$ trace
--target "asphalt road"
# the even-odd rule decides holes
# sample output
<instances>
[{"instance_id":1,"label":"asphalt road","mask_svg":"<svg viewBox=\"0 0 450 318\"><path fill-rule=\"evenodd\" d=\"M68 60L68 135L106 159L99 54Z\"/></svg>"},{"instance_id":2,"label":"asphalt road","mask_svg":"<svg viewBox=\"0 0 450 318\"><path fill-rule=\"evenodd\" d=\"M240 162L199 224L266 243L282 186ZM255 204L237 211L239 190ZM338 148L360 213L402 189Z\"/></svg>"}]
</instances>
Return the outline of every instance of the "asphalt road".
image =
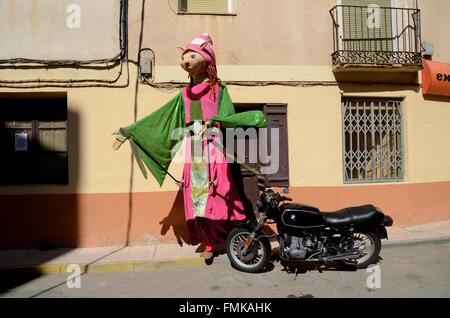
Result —
<instances>
[{"instance_id":1,"label":"asphalt road","mask_svg":"<svg viewBox=\"0 0 450 318\"><path fill-rule=\"evenodd\" d=\"M131 297L135 298L148 297L166 298L179 297L212 298L216 297L249 298L354 298L371 298L376 297L401 298L450 298L450 242L429 242L408 246L393 246L383 247L378 267L370 272L366 270L346 271L331 264L327 267L312 263L305 263L287 268L277 260L262 273L252 274L239 272L231 267L225 254L216 258L210 266L202 263L194 264L181 264L166 268L145 270L85 273L79 279L79 288L69 288L66 281L71 273L61 274L37 275L23 278L23 274L9 274L7 281L2 278L3 282L0 286L0 297L44 297L48 298L73 297Z\"/></svg>"}]
</instances>

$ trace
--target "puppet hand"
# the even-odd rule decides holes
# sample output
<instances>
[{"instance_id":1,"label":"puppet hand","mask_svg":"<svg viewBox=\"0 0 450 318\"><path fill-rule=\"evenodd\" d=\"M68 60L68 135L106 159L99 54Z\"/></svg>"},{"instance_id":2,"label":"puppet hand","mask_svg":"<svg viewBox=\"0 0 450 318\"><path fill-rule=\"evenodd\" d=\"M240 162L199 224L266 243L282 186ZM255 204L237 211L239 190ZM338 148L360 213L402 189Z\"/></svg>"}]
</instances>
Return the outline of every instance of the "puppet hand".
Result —
<instances>
[{"instance_id":1,"label":"puppet hand","mask_svg":"<svg viewBox=\"0 0 450 318\"><path fill-rule=\"evenodd\" d=\"M206 120L205 122L205 126L202 130L201 132L201 136L202 138L204 137L204 133L209 129L213 127L213 123L214 124L212 120Z\"/></svg>"},{"instance_id":2,"label":"puppet hand","mask_svg":"<svg viewBox=\"0 0 450 318\"><path fill-rule=\"evenodd\" d=\"M208 182L208 186L211 188L215 188L217 185L217 178L216 180Z\"/></svg>"},{"instance_id":3,"label":"puppet hand","mask_svg":"<svg viewBox=\"0 0 450 318\"><path fill-rule=\"evenodd\" d=\"M119 132L117 131L115 131L110 134L115 136L115 139L112 146L115 151L119 149L120 148L122 144L126 139L120 138L121 136Z\"/></svg>"},{"instance_id":4,"label":"puppet hand","mask_svg":"<svg viewBox=\"0 0 450 318\"><path fill-rule=\"evenodd\" d=\"M211 128L213 125L213 121L208 119L205 121L205 124L206 128Z\"/></svg>"},{"instance_id":5,"label":"puppet hand","mask_svg":"<svg viewBox=\"0 0 450 318\"><path fill-rule=\"evenodd\" d=\"M178 181L175 181L175 182L180 189L182 189L184 185L184 181L182 180Z\"/></svg>"},{"instance_id":6,"label":"puppet hand","mask_svg":"<svg viewBox=\"0 0 450 318\"><path fill-rule=\"evenodd\" d=\"M206 127L205 127L201 130L200 135L203 139L204 135L204 134L208 128Z\"/></svg>"}]
</instances>

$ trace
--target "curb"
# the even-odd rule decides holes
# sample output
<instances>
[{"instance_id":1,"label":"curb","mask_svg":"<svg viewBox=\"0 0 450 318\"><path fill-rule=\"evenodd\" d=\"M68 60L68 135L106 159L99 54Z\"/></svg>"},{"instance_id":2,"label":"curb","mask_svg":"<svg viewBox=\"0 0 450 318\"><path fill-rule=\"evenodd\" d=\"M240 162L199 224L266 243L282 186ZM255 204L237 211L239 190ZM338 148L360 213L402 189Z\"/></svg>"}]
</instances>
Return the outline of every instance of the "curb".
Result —
<instances>
[{"instance_id":1,"label":"curb","mask_svg":"<svg viewBox=\"0 0 450 318\"><path fill-rule=\"evenodd\" d=\"M443 236L439 237L426 238L418 239L407 240L397 241L391 241L383 242L382 240L382 249L385 248L401 247L402 246L406 247L409 246L414 246L428 244L433 244L446 243L450 242L450 236Z\"/></svg>"},{"instance_id":2,"label":"curb","mask_svg":"<svg viewBox=\"0 0 450 318\"><path fill-rule=\"evenodd\" d=\"M166 259L149 261L115 262L106 262L91 264L80 264L76 263L60 264L47 264L0 266L0 273L5 272L35 272L41 274L64 274L74 272L73 268L69 268L70 265L78 265L80 269L80 274L96 272L124 271L145 270L153 269L174 268L186 266L203 265L205 264L204 259L200 257L194 257L190 258Z\"/></svg>"}]
</instances>

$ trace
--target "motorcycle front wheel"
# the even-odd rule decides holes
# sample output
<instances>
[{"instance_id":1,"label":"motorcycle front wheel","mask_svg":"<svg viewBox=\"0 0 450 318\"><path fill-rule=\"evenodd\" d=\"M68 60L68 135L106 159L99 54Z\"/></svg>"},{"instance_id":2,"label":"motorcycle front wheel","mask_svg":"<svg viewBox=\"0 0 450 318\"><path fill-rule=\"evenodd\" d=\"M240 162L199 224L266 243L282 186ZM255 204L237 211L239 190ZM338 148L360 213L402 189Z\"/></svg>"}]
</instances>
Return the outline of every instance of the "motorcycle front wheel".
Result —
<instances>
[{"instance_id":1,"label":"motorcycle front wheel","mask_svg":"<svg viewBox=\"0 0 450 318\"><path fill-rule=\"evenodd\" d=\"M358 269L366 268L371 264L377 264L379 254L381 250L381 241L379 236L376 233L370 232L368 233L354 233L353 237L354 241L353 249L357 249L360 253L360 257L352 260L348 260L338 261L338 263L346 267L355 267Z\"/></svg>"},{"instance_id":2,"label":"motorcycle front wheel","mask_svg":"<svg viewBox=\"0 0 450 318\"><path fill-rule=\"evenodd\" d=\"M266 237L255 238L245 254L244 253L244 248L248 239L251 234L246 228L235 228L228 235L226 243L227 255L233 267L241 271L251 273L260 272L266 265L270 257L271 251L270 243Z\"/></svg>"}]
</instances>

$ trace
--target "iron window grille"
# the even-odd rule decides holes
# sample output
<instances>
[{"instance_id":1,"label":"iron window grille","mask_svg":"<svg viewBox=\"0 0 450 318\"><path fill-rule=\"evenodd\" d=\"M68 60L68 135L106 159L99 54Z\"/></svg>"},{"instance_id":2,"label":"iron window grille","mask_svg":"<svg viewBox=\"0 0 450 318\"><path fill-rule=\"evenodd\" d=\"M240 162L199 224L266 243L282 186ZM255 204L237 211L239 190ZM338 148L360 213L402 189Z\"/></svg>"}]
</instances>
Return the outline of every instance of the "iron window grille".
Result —
<instances>
[{"instance_id":1,"label":"iron window grille","mask_svg":"<svg viewBox=\"0 0 450 318\"><path fill-rule=\"evenodd\" d=\"M399 64L409 66L422 66L421 41L421 30L420 9L404 8L339 5L332 8L330 12L332 18L333 40L333 46L332 61L333 65L346 64L369 64L390 65Z\"/></svg>"},{"instance_id":2,"label":"iron window grille","mask_svg":"<svg viewBox=\"0 0 450 318\"><path fill-rule=\"evenodd\" d=\"M366 183L389 182L401 182L404 178L403 122L402 107L402 100L396 99L381 99L343 98L342 103L343 169L344 183Z\"/></svg>"}]
</instances>

